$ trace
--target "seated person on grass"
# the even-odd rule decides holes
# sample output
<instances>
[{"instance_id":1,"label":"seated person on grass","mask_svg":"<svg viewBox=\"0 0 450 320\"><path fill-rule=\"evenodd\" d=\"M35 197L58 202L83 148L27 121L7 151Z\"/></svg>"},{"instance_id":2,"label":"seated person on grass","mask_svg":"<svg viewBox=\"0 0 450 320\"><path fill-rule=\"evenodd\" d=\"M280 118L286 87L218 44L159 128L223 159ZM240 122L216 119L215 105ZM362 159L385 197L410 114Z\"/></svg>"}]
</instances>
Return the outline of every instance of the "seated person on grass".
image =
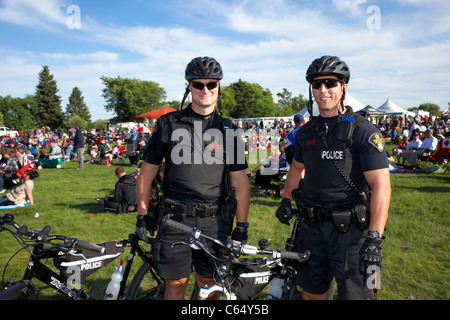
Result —
<instances>
[{"instance_id":1,"label":"seated person on grass","mask_svg":"<svg viewBox=\"0 0 450 320\"><path fill-rule=\"evenodd\" d=\"M62 158L63 156L63 154L60 146L54 141L50 141L49 145L50 149L49 153L45 153L45 157L50 160L57 158Z\"/></svg>"},{"instance_id":2,"label":"seated person on grass","mask_svg":"<svg viewBox=\"0 0 450 320\"><path fill-rule=\"evenodd\" d=\"M127 213L137 211L137 181L136 177L131 175L127 175L125 169L122 167L117 167L115 171L118 180L115 185L115 191L113 197L105 196L104 200L98 198L97 200L99 204L103 205L106 212L123 213Z\"/></svg>"},{"instance_id":3,"label":"seated person on grass","mask_svg":"<svg viewBox=\"0 0 450 320\"><path fill-rule=\"evenodd\" d=\"M279 156L277 157L272 156L268 157L267 161L263 161L262 163L252 170L247 172L247 176L251 176L256 173L255 180L255 187L259 186L262 190L258 195L270 195L271 181L273 179L277 179L279 174L279 170L284 169L288 169L288 165L286 157L285 150L286 139L282 139L279 144Z\"/></svg>"},{"instance_id":4,"label":"seated person on grass","mask_svg":"<svg viewBox=\"0 0 450 320\"><path fill-rule=\"evenodd\" d=\"M23 176L23 180L24 182L16 187L10 192L4 196L0 196L0 206L18 205L19 206L25 205L27 203L34 206L33 193L34 183L34 179L38 177L39 173L34 170L26 170Z\"/></svg>"}]
</instances>

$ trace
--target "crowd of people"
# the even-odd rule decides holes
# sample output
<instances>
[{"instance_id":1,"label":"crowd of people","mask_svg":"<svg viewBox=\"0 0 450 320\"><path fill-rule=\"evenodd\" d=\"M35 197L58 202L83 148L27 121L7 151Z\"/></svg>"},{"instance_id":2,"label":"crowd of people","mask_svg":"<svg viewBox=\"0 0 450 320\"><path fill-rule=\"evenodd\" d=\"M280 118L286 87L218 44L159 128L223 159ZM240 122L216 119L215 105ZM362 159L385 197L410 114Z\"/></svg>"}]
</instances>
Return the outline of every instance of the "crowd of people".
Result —
<instances>
[{"instance_id":1,"label":"crowd of people","mask_svg":"<svg viewBox=\"0 0 450 320\"><path fill-rule=\"evenodd\" d=\"M439 141L450 135L450 123L449 116L438 116L434 117L422 116L415 117L405 120L401 117L392 116L394 117L387 117L384 122L379 121L378 125L385 138L390 139L391 143L395 145L390 158L395 168L402 168L406 167L414 170L418 168L418 159L425 156L429 156L438 151L439 145Z\"/></svg>"},{"instance_id":2,"label":"crowd of people","mask_svg":"<svg viewBox=\"0 0 450 320\"><path fill-rule=\"evenodd\" d=\"M114 158L118 160L125 156L125 145L128 144L130 151L128 155L131 165L138 166L144 149L147 136L138 133L139 126L132 128L122 128L111 125L108 129L98 130L82 131L78 125L74 129L65 130L59 127L53 130L48 127L36 128L32 130L20 130L17 134L0 137L0 206L21 205L34 205L33 194L34 181L39 175L38 170L55 160L62 160L52 163L57 163L54 167L59 168L61 163L75 159L79 161L79 169L84 169L84 163L98 163L110 166ZM124 207L116 208L118 213L130 212L128 205L125 211ZM136 200L131 201L136 207Z\"/></svg>"},{"instance_id":3,"label":"crowd of people","mask_svg":"<svg viewBox=\"0 0 450 320\"><path fill-rule=\"evenodd\" d=\"M20 130L17 135L1 137L1 143L0 194L4 193L7 187L14 187L16 183L23 181L23 171L18 178L16 172L29 163L36 164L31 169L38 168L38 159L46 159L65 158L64 162L82 158L78 169L83 169L85 164L97 163L111 166L114 160L120 160L126 156L133 166L138 166L141 159L150 134L139 134L139 125L132 127L124 127L110 126L106 129L99 130L93 129L83 131L76 127L65 131L59 127L53 130L48 127L37 128L29 131ZM450 133L450 121L449 116L418 116L414 117L392 116L387 115L370 120L391 143L396 145L389 157L396 168L408 167L413 169L417 168L417 159L422 156L436 151L439 140ZM256 174L255 187L261 188L260 195L271 195L271 181L279 178L278 172L261 174L262 170L272 166L275 161L278 167L288 169L292 158L292 149L295 133L306 121L301 115L297 115L291 119L275 119L273 123L266 124L262 121L248 121L244 123L240 120L235 121L237 127L246 130L247 148L256 149L270 149L272 144L278 146L268 158L264 160L257 166L246 173L250 177ZM77 147L77 128L81 136L81 148ZM126 145L130 150L125 156ZM33 203L32 196L26 202ZM39 174L30 174L34 179ZM280 188L275 184L276 191ZM77 156L77 149L81 152Z\"/></svg>"},{"instance_id":4,"label":"crowd of people","mask_svg":"<svg viewBox=\"0 0 450 320\"><path fill-rule=\"evenodd\" d=\"M289 165L282 199L276 210L275 217L287 226L294 215L293 202L302 218L293 246L295 252L312 252L306 265L292 265L295 270L295 284L302 288L302 297L306 300L326 298L333 277L336 278L339 299L371 299L377 287L368 286L367 277L380 274L382 263L382 246L390 203L391 191L388 159L385 144L387 138L400 146L394 150L398 163L414 163L414 156L436 149L438 136L449 134L449 118L407 120L400 117L385 117L375 125L343 103L349 85L350 69L338 56L323 56L313 61L306 71L306 80L309 84L311 107L313 96L319 107L319 115L306 122L300 115L291 121L277 121L268 128L264 123L246 124L247 129L255 129L256 136L248 136L248 147L266 149L276 145L278 149L271 152L268 160L277 162L278 169ZM208 253L195 251L189 246L172 244L185 242L185 233L165 227L162 223L168 216L189 226L197 228L212 238L223 240L228 237L243 244L248 241L250 196L249 176L259 173L259 181L267 187L267 179L262 179L262 171L268 166L264 163L249 171L248 161L238 161L244 154L244 140L236 138L231 160L207 163L203 157L200 164L190 161L180 163L173 157L181 148L195 158L194 143L184 144L173 138L183 129L187 134L198 127L205 131L210 128L224 133L226 128L236 130L244 124L234 124L222 116L220 86L223 74L220 64L212 57L196 57L186 66L185 77L188 83L180 110L159 118L156 127L163 128L146 137L139 136L137 130L112 128L82 132L79 126L69 130L43 128L29 133L20 132L16 140L6 140L2 154L5 165L1 173L2 180L23 180L10 193L0 199L0 204L33 203L32 191L37 173L31 166L40 157L51 158L65 156L70 160L76 153L79 163L78 169L84 169L85 158L91 163L97 161L111 167L112 160L123 157L125 146L132 145L129 156L131 164L139 164L135 175L127 175L122 166L116 167L115 194L98 200L109 212L137 212L136 233L143 240L147 240L147 232L158 231L153 248L158 274L165 282L164 299L184 299L190 274L195 270L195 280L198 287L213 285L215 272L210 254L220 255L218 247L207 243ZM152 200L152 187L162 172L161 199L156 208ZM229 140L211 144L213 150L227 151ZM184 109L182 105L190 92L193 101ZM207 298L218 298L215 293ZM263 129L271 129L268 135Z\"/></svg>"}]
</instances>

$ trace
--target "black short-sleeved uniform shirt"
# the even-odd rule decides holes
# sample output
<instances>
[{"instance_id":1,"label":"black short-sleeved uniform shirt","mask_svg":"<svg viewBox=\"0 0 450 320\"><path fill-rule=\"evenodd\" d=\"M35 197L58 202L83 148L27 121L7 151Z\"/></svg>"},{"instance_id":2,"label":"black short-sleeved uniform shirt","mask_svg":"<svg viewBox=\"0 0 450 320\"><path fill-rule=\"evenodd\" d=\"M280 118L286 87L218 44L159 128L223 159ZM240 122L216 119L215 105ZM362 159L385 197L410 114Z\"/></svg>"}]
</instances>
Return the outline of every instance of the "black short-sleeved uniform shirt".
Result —
<instances>
[{"instance_id":1,"label":"black short-sleeved uniform shirt","mask_svg":"<svg viewBox=\"0 0 450 320\"><path fill-rule=\"evenodd\" d=\"M225 170L227 165L229 171L237 171L244 170L248 167L245 157L245 145L243 140L238 138L237 127L229 120L223 118L215 111L207 116L200 115L194 112L189 104L187 108L167 114L158 119L156 126L148 142L142 159L150 164L159 165L165 159L164 177L162 190L165 196L186 202L216 202L223 192L223 183L227 173Z\"/></svg>"},{"instance_id":2,"label":"black short-sleeved uniform shirt","mask_svg":"<svg viewBox=\"0 0 450 320\"><path fill-rule=\"evenodd\" d=\"M302 182L303 195L314 205L321 206L326 208L350 205L358 201L358 195L343 176L348 178L359 191L367 191L367 184L363 174L367 171L388 168L388 162L385 150L385 143L382 135L376 127L361 116L349 110L340 121L338 116L329 118L315 117L297 131L295 138L295 148L294 159L298 162L303 163L305 167L305 176ZM350 139L344 142L337 139L338 123L343 119L350 119L355 125Z\"/></svg>"}]
</instances>

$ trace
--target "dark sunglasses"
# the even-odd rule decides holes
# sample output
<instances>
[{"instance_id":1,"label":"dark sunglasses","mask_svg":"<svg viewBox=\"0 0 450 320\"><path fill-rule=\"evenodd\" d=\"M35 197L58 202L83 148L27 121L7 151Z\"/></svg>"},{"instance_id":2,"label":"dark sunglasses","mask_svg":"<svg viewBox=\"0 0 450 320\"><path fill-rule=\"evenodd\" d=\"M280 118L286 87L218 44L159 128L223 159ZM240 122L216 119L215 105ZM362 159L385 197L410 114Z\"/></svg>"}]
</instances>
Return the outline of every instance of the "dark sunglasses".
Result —
<instances>
[{"instance_id":1,"label":"dark sunglasses","mask_svg":"<svg viewBox=\"0 0 450 320\"><path fill-rule=\"evenodd\" d=\"M208 90L212 90L218 86L218 81L212 82L210 82L206 84L200 82L196 82L192 81L192 86L196 89L201 91L206 85L206 87Z\"/></svg>"},{"instance_id":2,"label":"dark sunglasses","mask_svg":"<svg viewBox=\"0 0 450 320\"><path fill-rule=\"evenodd\" d=\"M320 89L323 83L327 89L333 88L336 87L341 80L330 78L324 78L326 79L321 79L313 80L312 83L312 88L315 89Z\"/></svg>"}]
</instances>

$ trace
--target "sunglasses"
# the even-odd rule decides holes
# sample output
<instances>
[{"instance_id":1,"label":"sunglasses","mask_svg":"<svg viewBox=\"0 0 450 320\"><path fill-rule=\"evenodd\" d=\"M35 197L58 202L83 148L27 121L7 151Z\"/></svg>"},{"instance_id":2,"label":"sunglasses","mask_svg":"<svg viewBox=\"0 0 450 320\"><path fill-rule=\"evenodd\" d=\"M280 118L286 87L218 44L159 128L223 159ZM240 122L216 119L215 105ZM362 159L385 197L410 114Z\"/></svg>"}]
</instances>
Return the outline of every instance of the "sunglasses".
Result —
<instances>
[{"instance_id":1,"label":"sunglasses","mask_svg":"<svg viewBox=\"0 0 450 320\"><path fill-rule=\"evenodd\" d=\"M320 89L323 83L327 89L333 88L336 87L341 80L330 78L324 78L326 79L321 79L313 80L312 83L312 88L315 89Z\"/></svg>"},{"instance_id":2,"label":"sunglasses","mask_svg":"<svg viewBox=\"0 0 450 320\"><path fill-rule=\"evenodd\" d=\"M208 90L212 90L216 88L218 85L218 81L212 82L210 82L206 84L200 82L196 82L192 81L191 83L194 88L201 91L206 85L206 87Z\"/></svg>"}]
</instances>

